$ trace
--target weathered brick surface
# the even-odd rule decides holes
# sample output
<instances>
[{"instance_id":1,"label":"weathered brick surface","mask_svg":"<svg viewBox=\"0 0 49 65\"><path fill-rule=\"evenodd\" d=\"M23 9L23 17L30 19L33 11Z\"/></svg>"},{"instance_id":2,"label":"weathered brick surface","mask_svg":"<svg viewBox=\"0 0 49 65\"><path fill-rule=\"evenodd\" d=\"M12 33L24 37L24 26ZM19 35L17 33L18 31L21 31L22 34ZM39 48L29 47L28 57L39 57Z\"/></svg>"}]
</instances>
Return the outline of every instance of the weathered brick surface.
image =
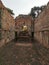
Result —
<instances>
[{"instance_id":1,"label":"weathered brick surface","mask_svg":"<svg viewBox=\"0 0 49 65\"><path fill-rule=\"evenodd\" d=\"M0 42L1 40L0 45L4 45L3 44L8 42L12 40L13 38L14 40L15 35L14 31L15 27L15 21L13 17L8 11L4 5L3 5L1 1L0 2L0 8L1 12L0 16L1 16L0 20L1 24L0 22L1 26L1 32L0 30L1 34L1 38Z\"/></svg>"},{"instance_id":2,"label":"weathered brick surface","mask_svg":"<svg viewBox=\"0 0 49 65\"><path fill-rule=\"evenodd\" d=\"M47 5L43 11L41 14L40 12L40 14L36 20L35 21L35 30L34 28L35 34L34 35L37 40L44 45L44 46L49 47L49 4L47 4Z\"/></svg>"},{"instance_id":3,"label":"weathered brick surface","mask_svg":"<svg viewBox=\"0 0 49 65\"><path fill-rule=\"evenodd\" d=\"M49 49L45 48L42 44L41 46L37 41L31 42L33 43L29 42L26 43L26 41L21 43L22 42L16 42L12 41L8 44L7 44L0 48L0 65L49 65Z\"/></svg>"},{"instance_id":4,"label":"weathered brick surface","mask_svg":"<svg viewBox=\"0 0 49 65\"><path fill-rule=\"evenodd\" d=\"M17 32L22 31L22 27L25 25L26 25L28 29L27 30L29 33L29 35L32 30L33 32L33 20L31 16L27 15L19 15L18 18L17 16L15 20L16 24L15 22L16 27L16 31L19 31Z\"/></svg>"}]
</instances>

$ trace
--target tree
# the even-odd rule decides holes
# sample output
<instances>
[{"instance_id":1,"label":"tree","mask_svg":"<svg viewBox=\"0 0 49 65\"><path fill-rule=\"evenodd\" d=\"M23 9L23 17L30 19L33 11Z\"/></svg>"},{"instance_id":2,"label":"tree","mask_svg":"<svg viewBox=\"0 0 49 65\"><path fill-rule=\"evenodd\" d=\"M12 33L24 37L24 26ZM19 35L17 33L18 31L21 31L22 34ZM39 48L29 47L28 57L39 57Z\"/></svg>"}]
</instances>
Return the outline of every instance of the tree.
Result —
<instances>
[{"instance_id":1,"label":"tree","mask_svg":"<svg viewBox=\"0 0 49 65\"><path fill-rule=\"evenodd\" d=\"M35 14L36 15L33 8L32 7L30 14L28 15L30 15L34 18L35 18Z\"/></svg>"},{"instance_id":2,"label":"tree","mask_svg":"<svg viewBox=\"0 0 49 65\"><path fill-rule=\"evenodd\" d=\"M28 15L30 15L34 18L38 16L40 13L40 12L44 11L43 10L46 6L45 4L44 6L38 7L33 7L31 10L30 14Z\"/></svg>"},{"instance_id":3,"label":"tree","mask_svg":"<svg viewBox=\"0 0 49 65\"><path fill-rule=\"evenodd\" d=\"M44 8L45 10L46 5L40 7L40 8L42 12Z\"/></svg>"},{"instance_id":4,"label":"tree","mask_svg":"<svg viewBox=\"0 0 49 65\"><path fill-rule=\"evenodd\" d=\"M13 15L14 15L13 10L9 9L10 8L6 8L8 11L9 12Z\"/></svg>"},{"instance_id":5,"label":"tree","mask_svg":"<svg viewBox=\"0 0 49 65\"><path fill-rule=\"evenodd\" d=\"M39 15L41 9L39 8L41 7L33 7L31 10L30 15L34 16L32 17L34 18ZM36 13L37 13L37 14L36 15Z\"/></svg>"}]
</instances>

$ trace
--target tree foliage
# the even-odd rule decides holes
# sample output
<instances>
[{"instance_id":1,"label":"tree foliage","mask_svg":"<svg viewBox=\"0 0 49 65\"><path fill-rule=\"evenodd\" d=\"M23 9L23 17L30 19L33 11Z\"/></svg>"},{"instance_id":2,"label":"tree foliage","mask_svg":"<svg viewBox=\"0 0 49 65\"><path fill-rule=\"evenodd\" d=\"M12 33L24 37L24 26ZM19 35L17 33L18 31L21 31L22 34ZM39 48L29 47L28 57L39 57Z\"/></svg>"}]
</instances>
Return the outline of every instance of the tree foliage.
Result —
<instances>
[{"instance_id":1,"label":"tree foliage","mask_svg":"<svg viewBox=\"0 0 49 65\"><path fill-rule=\"evenodd\" d=\"M38 16L40 13L40 12L44 11L43 10L46 6L45 4L44 6L38 7L33 7L31 10L30 14L28 15L30 15L34 18Z\"/></svg>"},{"instance_id":2,"label":"tree foliage","mask_svg":"<svg viewBox=\"0 0 49 65\"><path fill-rule=\"evenodd\" d=\"M6 8L8 11L9 12L13 15L14 15L13 10L9 9L10 8Z\"/></svg>"}]
</instances>

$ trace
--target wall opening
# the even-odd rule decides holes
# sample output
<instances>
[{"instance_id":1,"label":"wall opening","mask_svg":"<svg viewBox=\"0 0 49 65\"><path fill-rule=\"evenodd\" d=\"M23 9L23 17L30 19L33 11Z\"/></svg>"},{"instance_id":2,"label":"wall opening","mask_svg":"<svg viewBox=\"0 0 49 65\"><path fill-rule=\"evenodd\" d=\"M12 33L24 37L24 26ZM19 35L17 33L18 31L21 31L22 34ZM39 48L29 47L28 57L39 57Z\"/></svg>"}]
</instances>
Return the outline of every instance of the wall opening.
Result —
<instances>
[{"instance_id":1,"label":"wall opening","mask_svg":"<svg viewBox=\"0 0 49 65\"><path fill-rule=\"evenodd\" d=\"M34 38L34 32L31 32L31 36L33 40Z\"/></svg>"},{"instance_id":2,"label":"wall opening","mask_svg":"<svg viewBox=\"0 0 49 65\"><path fill-rule=\"evenodd\" d=\"M15 32L15 39L17 42L17 32Z\"/></svg>"}]
</instances>

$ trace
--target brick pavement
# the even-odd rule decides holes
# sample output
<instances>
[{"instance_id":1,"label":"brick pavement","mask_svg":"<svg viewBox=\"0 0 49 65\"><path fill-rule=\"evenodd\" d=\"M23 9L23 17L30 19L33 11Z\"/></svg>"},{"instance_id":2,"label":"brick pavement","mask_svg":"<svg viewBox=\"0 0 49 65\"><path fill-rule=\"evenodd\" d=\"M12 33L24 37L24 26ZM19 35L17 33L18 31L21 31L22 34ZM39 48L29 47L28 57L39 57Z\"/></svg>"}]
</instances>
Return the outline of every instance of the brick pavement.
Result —
<instances>
[{"instance_id":1,"label":"brick pavement","mask_svg":"<svg viewBox=\"0 0 49 65\"><path fill-rule=\"evenodd\" d=\"M37 44L39 43L35 41L31 43L32 42L22 42L22 43L19 41L20 42L16 41L18 42L12 41L10 42L8 43L10 44L7 44L0 48L0 65L49 65L49 49L46 48L41 45Z\"/></svg>"}]
</instances>

